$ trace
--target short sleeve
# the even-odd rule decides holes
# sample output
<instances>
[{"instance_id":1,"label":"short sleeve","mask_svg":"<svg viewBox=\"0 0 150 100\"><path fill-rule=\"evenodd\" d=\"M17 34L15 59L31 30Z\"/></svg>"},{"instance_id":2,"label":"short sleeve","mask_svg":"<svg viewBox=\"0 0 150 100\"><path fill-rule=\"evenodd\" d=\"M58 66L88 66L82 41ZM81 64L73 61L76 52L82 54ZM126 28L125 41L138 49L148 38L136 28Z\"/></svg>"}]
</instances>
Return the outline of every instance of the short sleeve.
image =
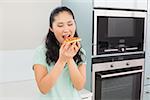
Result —
<instances>
[{"instance_id":1,"label":"short sleeve","mask_svg":"<svg viewBox=\"0 0 150 100\"><path fill-rule=\"evenodd\" d=\"M46 66L46 59L44 46L40 46L36 48L35 51L33 59L33 65L36 64L40 64Z\"/></svg>"},{"instance_id":2,"label":"short sleeve","mask_svg":"<svg viewBox=\"0 0 150 100\"><path fill-rule=\"evenodd\" d=\"M82 61L78 63L80 64L77 65L83 64L87 64L86 53L86 52L83 48L79 49L81 50L81 55L80 53Z\"/></svg>"}]
</instances>

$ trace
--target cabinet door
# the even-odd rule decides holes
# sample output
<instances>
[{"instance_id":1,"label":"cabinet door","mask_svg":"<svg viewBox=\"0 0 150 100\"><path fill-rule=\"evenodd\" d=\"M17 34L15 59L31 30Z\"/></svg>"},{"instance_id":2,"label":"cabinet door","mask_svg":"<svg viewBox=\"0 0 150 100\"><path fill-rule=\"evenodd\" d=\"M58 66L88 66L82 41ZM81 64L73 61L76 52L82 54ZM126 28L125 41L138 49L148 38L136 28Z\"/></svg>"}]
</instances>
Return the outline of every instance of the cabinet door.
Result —
<instances>
[{"instance_id":1,"label":"cabinet door","mask_svg":"<svg viewBox=\"0 0 150 100\"><path fill-rule=\"evenodd\" d=\"M109 8L114 8L129 9L136 9L147 10L147 0L93 0L94 4L93 2L94 6L94 7L98 7Z\"/></svg>"},{"instance_id":2,"label":"cabinet door","mask_svg":"<svg viewBox=\"0 0 150 100\"><path fill-rule=\"evenodd\" d=\"M144 89L143 100L150 100L150 85L146 86L144 86Z\"/></svg>"},{"instance_id":3,"label":"cabinet door","mask_svg":"<svg viewBox=\"0 0 150 100\"><path fill-rule=\"evenodd\" d=\"M147 26L147 30L146 43L146 53L145 66L145 82L144 83L145 85L150 84L150 1L148 0L148 15Z\"/></svg>"},{"instance_id":4,"label":"cabinet door","mask_svg":"<svg viewBox=\"0 0 150 100\"><path fill-rule=\"evenodd\" d=\"M145 64L145 76L144 85L150 85L150 59L149 55L146 55ZM150 52L149 50L146 54L148 54L148 52Z\"/></svg>"}]
</instances>

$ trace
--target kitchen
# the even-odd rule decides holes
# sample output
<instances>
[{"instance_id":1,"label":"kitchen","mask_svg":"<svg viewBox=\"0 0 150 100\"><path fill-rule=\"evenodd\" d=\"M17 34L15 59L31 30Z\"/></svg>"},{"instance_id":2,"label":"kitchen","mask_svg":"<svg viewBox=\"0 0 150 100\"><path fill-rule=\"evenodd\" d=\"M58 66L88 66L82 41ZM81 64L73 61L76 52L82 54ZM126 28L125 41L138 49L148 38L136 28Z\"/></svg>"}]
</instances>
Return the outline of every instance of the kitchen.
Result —
<instances>
[{"instance_id":1,"label":"kitchen","mask_svg":"<svg viewBox=\"0 0 150 100\"><path fill-rule=\"evenodd\" d=\"M53 6L51 6L52 8L59 5L66 5L73 9L73 10L77 19L78 32L79 31L79 34L81 32L81 34L80 37L83 39L83 44L82 44L85 49L87 51L87 57L88 64L87 64L87 83L85 87L87 90L92 91L93 95L93 99L95 94L91 87L94 87L93 85L93 80L92 80L94 75L92 76L91 69L93 71L93 70L91 66L92 65L93 61L91 59L100 53L97 52L94 53L94 52L91 51L95 51L97 47L94 47L92 48L92 43L95 43L96 44L93 40L96 40L91 37L94 37L93 32L96 32L94 30L95 27L93 27L94 26L94 22L93 21L93 9L99 10L98 9L104 9L106 8L109 9L109 8L116 8L114 10L113 9L110 9L110 10L114 10L125 11L131 12L131 11L139 12L144 14L140 14L143 17L144 16L146 21L144 23L146 24L143 30L144 30L144 42L142 50L144 50L145 51L145 69L144 69L144 73L143 72L141 72L142 74L140 75L144 76L143 79L145 81L139 84L143 84L143 86L140 86L144 88L141 88L142 92L143 92L144 96L141 95L141 97L144 97L144 100L149 100L150 97L149 96L150 95L149 92L150 92L149 84L150 84L150 80L149 80L150 72L149 71L150 68L146 66L149 66L149 59L150 59L149 52L150 50L149 42L150 43L149 39L148 38L149 36L149 29L148 27L149 25L149 18L148 19L146 19L149 13L149 8L147 9L147 5L149 2L147 3L147 0L144 1L144 0L115 1L115 0L85 0L82 1L79 1L79 0L59 0L56 2L50 0L36 1L35 0L32 2L27 0L27 1L23 1L23 0L20 1L17 1L16 0L13 2L13 1L5 0L5 1L0 1L0 5L2 5L1 7L3 8L0 13L8 15L7 14L13 10L17 10L17 12L19 7L22 7L22 9L21 10L25 11L30 9L32 9L32 6L35 6L33 7L34 8L33 11L37 11L34 13L35 15L41 16L39 17L40 22L39 23L44 23L38 26L38 24L35 25L36 22L38 20L38 18L33 20L31 18L30 21L33 21L34 25L30 27L33 27L34 31L33 31L28 27L30 29L30 32L27 31L24 32L28 35L31 35L26 33L40 33L37 35L37 34L35 34L32 36L33 38L34 36L39 38L34 38L37 39L38 41L41 40L41 37L43 37L43 34L40 34L43 33L43 29L45 31L45 34L47 30L44 28L44 25L46 27L48 26L46 22L47 22L47 19L46 18L48 15L43 15L39 13L47 14L48 13L49 14L49 4ZM5 79L1 78L1 82L3 85L5 83L16 81L22 82L17 80L29 80L29 79L33 79L33 73L32 73L32 70L30 70L30 72L28 70L30 68L30 65L32 63L32 59L31 58L33 54L33 50L36 45L39 44L39 42L35 42L36 41L30 40L28 42L32 42L33 43L32 45L30 43L24 44L24 46L19 45L15 45L16 47L13 46L13 47L10 48L10 45L9 44L6 44L6 47L1 48L1 58L2 59L3 63L1 62L0 65L5 65L6 66L6 68L2 68L2 70L6 70L7 71L7 73L12 73L17 71L15 69L18 68L17 66L20 66L25 62L21 61L18 63L19 56L24 57L24 61L29 61L27 62L28 64L23 66L29 66L29 67L25 68L24 72L22 72L23 74L20 73L22 75L18 76L18 74L15 75L15 74L12 75L13 76L13 78L11 77L11 78L9 77L10 75L5 73L2 71L1 73L3 73L1 76L8 75L8 78ZM13 63L16 68L15 68L10 71L6 69L6 68L9 68L7 66L10 66L9 63L5 62L9 60L3 60L6 57L6 58L9 57L9 59L12 62L11 60L13 59L13 62L15 62L15 63ZM124 45L121 45L119 46L120 47L119 52L121 52L122 53L123 51L128 51L126 50ZM20 33L21 29L19 26L20 30L15 31L15 30L11 30L15 32L19 32L19 33L17 33L12 36L21 36L18 34ZM123 54L121 58L117 58L122 60L122 59L127 59ZM128 50L133 50L134 53L134 50L136 50L137 48L128 48ZM30 13L28 13L27 12L25 14L34 15L32 14L34 12L30 11ZM13 59L13 57L16 57L15 53L18 55L18 59ZM141 49L139 49L138 53L143 54L143 51L141 52ZM3 31L6 33L10 33L1 29L0 32L3 32ZM42 18L44 18L45 23L42 22L43 19L40 19L40 17ZM7 8L5 13L3 11L4 8ZM9 29L10 28L11 29L11 27L8 26L7 28L6 28L6 26L4 28ZM3 16L0 16L0 22L3 17ZM36 27L40 27L39 30L36 30ZM26 97L21 94L20 94L20 97ZM4 40L2 42L4 43L7 43L5 42L7 39ZM15 18L18 15L16 11L16 16L14 15ZM127 54L133 54L133 53L127 52ZM143 59L143 55L140 55L140 57ZM6 93L9 96L10 95L10 97L13 96L13 94L12 95L10 94L9 95ZM114 60L115 58L112 58L111 61ZM28 25L26 21L25 25ZM0 24L0 26L3 26L3 24ZM132 34L129 34L129 36L132 36ZM29 82L31 85L33 82ZM20 87L20 89L23 89L23 87ZM26 7L28 7L28 9L25 9ZM10 40L15 41L10 38ZM105 50L105 51L110 51L110 50ZM23 55L24 52L26 55ZM113 22L113 20L109 22ZM4 38L6 38L4 34ZM12 58L9 57L11 55ZM30 59L26 59L30 57ZM142 61L142 65L143 65L143 61ZM28 81L24 81L28 83ZM139 56L136 56L137 57L139 58ZM137 14L139 16L139 13ZM6 19L9 19L5 17ZM130 22L127 23L130 24ZM114 34L114 35L117 35L117 34ZM113 49L113 50L116 50L116 49ZM113 52L116 52L116 51L113 51ZM9 53L9 56L7 55ZM142 67L142 70L143 70L143 67ZM134 54L135 56L137 53L136 54ZM16 4L17 6L15 6ZM21 6L19 6L20 4ZM10 8L11 6L12 8ZM7 11L8 13L6 13ZM83 16L82 18L81 16ZM34 28L33 26L35 26ZM85 33L87 34L85 35ZM116 53L117 55L118 53ZM4 54L6 54L5 56ZM103 55L105 55L104 53ZM127 62L125 62L127 64ZM128 62L130 64L130 62ZM7 64L7 66L5 64ZM22 83L20 83L21 85ZM28 87L30 86L28 85ZM6 90L7 88L5 88ZM27 92L27 90L25 90ZM17 95L15 97L17 97ZM44 11L44 12L41 11ZM126 16L129 17L129 16ZM7 23L8 23L8 20ZM100 50L97 50L100 51ZM20 70L21 70L21 67ZM14 84L15 87L15 84ZM16 49L17 48L17 50ZM25 86L26 86L27 84Z\"/></svg>"}]
</instances>

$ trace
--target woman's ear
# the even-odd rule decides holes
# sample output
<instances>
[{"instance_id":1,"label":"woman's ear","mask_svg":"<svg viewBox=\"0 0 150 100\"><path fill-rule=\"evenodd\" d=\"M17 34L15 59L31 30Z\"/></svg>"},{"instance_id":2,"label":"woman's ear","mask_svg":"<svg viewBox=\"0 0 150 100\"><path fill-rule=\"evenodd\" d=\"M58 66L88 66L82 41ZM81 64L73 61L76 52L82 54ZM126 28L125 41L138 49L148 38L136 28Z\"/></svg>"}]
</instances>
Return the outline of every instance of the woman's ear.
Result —
<instances>
[{"instance_id":1,"label":"woman's ear","mask_svg":"<svg viewBox=\"0 0 150 100\"><path fill-rule=\"evenodd\" d=\"M48 29L51 29L49 30L53 32L53 30L51 27Z\"/></svg>"}]
</instances>

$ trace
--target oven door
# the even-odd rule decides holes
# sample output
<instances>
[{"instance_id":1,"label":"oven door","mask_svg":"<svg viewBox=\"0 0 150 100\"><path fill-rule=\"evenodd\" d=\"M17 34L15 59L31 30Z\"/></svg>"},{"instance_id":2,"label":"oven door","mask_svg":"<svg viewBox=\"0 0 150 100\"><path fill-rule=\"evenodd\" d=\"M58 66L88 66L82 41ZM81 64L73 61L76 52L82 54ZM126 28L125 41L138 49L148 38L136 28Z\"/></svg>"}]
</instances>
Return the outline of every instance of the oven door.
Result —
<instances>
[{"instance_id":1,"label":"oven door","mask_svg":"<svg viewBox=\"0 0 150 100\"><path fill-rule=\"evenodd\" d=\"M115 70L105 71L96 72L95 75L95 100L140 100L141 98L141 91L142 77L143 73L142 66L136 66L138 67L131 68L119 69Z\"/></svg>"}]
</instances>

